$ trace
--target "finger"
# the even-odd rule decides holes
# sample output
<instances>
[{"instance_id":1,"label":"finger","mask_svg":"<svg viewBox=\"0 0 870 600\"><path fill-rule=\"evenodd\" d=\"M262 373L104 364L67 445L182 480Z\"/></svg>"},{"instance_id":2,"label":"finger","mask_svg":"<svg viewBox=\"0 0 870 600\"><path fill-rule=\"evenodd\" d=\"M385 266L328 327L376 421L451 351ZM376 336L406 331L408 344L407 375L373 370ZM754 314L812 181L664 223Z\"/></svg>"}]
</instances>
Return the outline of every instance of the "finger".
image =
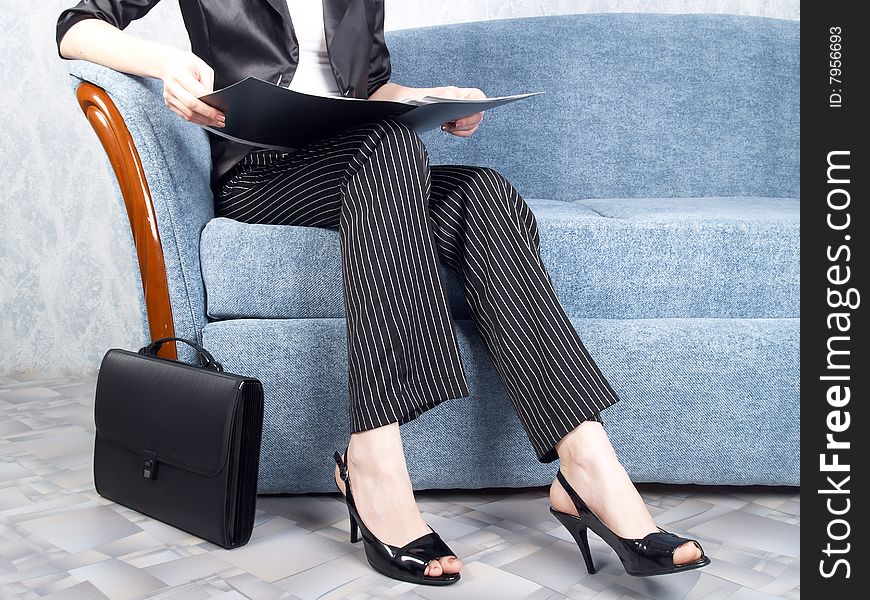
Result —
<instances>
[{"instance_id":1,"label":"finger","mask_svg":"<svg viewBox=\"0 0 870 600\"><path fill-rule=\"evenodd\" d=\"M218 127L223 126L213 121L208 119L196 113L175 98L171 98L165 102L174 112L186 120L202 125L206 125Z\"/></svg>"},{"instance_id":2,"label":"finger","mask_svg":"<svg viewBox=\"0 0 870 600\"><path fill-rule=\"evenodd\" d=\"M174 98L171 98L165 101L169 107L181 117L191 122L202 125L206 125L216 127L224 127L223 123L221 123L208 119L186 107L183 103Z\"/></svg>"},{"instance_id":3,"label":"finger","mask_svg":"<svg viewBox=\"0 0 870 600\"><path fill-rule=\"evenodd\" d=\"M482 119L479 119L471 121L465 120L459 121L458 120L453 130L457 130L461 131L470 129L478 126Z\"/></svg>"},{"instance_id":4,"label":"finger","mask_svg":"<svg viewBox=\"0 0 870 600\"><path fill-rule=\"evenodd\" d=\"M455 127L460 129L479 123L483 118L484 112L479 112L469 115L465 116L455 120Z\"/></svg>"},{"instance_id":5,"label":"finger","mask_svg":"<svg viewBox=\"0 0 870 600\"><path fill-rule=\"evenodd\" d=\"M196 97L206 94L208 91L205 85L200 79L200 74L198 68L191 66L189 69L181 71L176 74L176 80L184 89Z\"/></svg>"},{"instance_id":6,"label":"finger","mask_svg":"<svg viewBox=\"0 0 870 600\"><path fill-rule=\"evenodd\" d=\"M467 131L474 128L478 127L482 119L478 119L473 121L467 121L465 120L461 121L457 121L456 126L450 129L450 131Z\"/></svg>"},{"instance_id":7,"label":"finger","mask_svg":"<svg viewBox=\"0 0 870 600\"><path fill-rule=\"evenodd\" d=\"M478 129L479 125L475 125L468 129L458 130L454 132L450 132L463 137L467 137L474 133Z\"/></svg>"},{"instance_id":8,"label":"finger","mask_svg":"<svg viewBox=\"0 0 870 600\"><path fill-rule=\"evenodd\" d=\"M192 112L198 113L211 121L211 124L218 125L222 120L223 114L217 109L210 106L197 98L182 85L175 82L171 82L167 84L170 88L170 91L175 100ZM200 86L203 84L196 82Z\"/></svg>"},{"instance_id":9,"label":"finger","mask_svg":"<svg viewBox=\"0 0 870 600\"><path fill-rule=\"evenodd\" d=\"M470 137L477 129L477 127L473 128L475 129L464 131L450 131L451 134L461 137Z\"/></svg>"},{"instance_id":10,"label":"finger","mask_svg":"<svg viewBox=\"0 0 870 600\"><path fill-rule=\"evenodd\" d=\"M208 125L212 126L212 123L208 121L199 115L190 111L181 105L173 103L171 100L165 103L172 111L180 117L188 121L202 125Z\"/></svg>"},{"instance_id":11,"label":"finger","mask_svg":"<svg viewBox=\"0 0 870 600\"><path fill-rule=\"evenodd\" d=\"M214 72L212 68L203 61L203 62L199 70L199 78L202 83L206 93L211 93L214 89Z\"/></svg>"},{"instance_id":12,"label":"finger","mask_svg":"<svg viewBox=\"0 0 870 600\"><path fill-rule=\"evenodd\" d=\"M183 76L175 80L174 95L193 111L212 119L217 119L220 111L199 99L199 96L207 94L208 92L203 83L196 79L191 75L187 76Z\"/></svg>"},{"instance_id":13,"label":"finger","mask_svg":"<svg viewBox=\"0 0 870 600\"><path fill-rule=\"evenodd\" d=\"M462 98L473 99L479 99L486 98L486 95L480 89L476 88L462 88L461 95Z\"/></svg>"}]
</instances>

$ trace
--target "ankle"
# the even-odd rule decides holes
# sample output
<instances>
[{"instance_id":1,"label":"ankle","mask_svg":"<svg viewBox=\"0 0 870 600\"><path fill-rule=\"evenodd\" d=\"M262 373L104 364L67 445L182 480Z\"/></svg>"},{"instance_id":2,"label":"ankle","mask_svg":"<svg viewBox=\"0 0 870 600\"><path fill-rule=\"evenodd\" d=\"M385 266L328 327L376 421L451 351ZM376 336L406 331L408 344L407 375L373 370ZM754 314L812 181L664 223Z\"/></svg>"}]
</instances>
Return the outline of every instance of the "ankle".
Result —
<instances>
[{"instance_id":1,"label":"ankle","mask_svg":"<svg viewBox=\"0 0 870 600\"><path fill-rule=\"evenodd\" d=\"M406 472L403 447L397 423L376 428L355 433L351 435L346 458L351 470L362 471L372 475L387 476Z\"/></svg>"},{"instance_id":2,"label":"ankle","mask_svg":"<svg viewBox=\"0 0 870 600\"><path fill-rule=\"evenodd\" d=\"M561 465L569 469L575 469L594 470L603 465L611 464L616 458L614 451L608 437L601 424L595 421L585 421L562 438L556 445L556 449Z\"/></svg>"}]
</instances>

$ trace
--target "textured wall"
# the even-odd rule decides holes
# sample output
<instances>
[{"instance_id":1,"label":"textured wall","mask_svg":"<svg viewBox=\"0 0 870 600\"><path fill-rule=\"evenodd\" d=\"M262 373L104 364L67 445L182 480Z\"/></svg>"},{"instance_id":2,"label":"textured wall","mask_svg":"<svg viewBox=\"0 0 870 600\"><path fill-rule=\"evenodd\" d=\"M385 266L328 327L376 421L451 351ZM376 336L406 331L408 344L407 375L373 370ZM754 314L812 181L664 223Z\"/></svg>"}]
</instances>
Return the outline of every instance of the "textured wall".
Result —
<instances>
[{"instance_id":1,"label":"textured wall","mask_svg":"<svg viewBox=\"0 0 870 600\"><path fill-rule=\"evenodd\" d=\"M428 0L387 0L386 29L397 29L447 23L546 15L585 13L618 12L699 13L714 13L762 16L795 20L799 19L799 0L471 0L441 0L435 3Z\"/></svg>"},{"instance_id":2,"label":"textured wall","mask_svg":"<svg viewBox=\"0 0 870 600\"><path fill-rule=\"evenodd\" d=\"M5 1L0 16L0 56L4 56L4 68L0 70L2 141L0 145L0 344L0 373L37 370L94 371L107 347L134 347L144 339L137 302L138 269L131 259L131 241L122 207L115 201L113 180L96 137L83 118L67 85L66 63L57 56L54 41L56 17L62 9L75 3L71 0L51 0L35 3ZM387 0L387 29L486 19L581 12L701 12L746 14L798 20L798 0L482 0L471 2L464 0ZM147 17L132 24L128 31L152 40L189 48L176 1L161 2Z\"/></svg>"}]
</instances>

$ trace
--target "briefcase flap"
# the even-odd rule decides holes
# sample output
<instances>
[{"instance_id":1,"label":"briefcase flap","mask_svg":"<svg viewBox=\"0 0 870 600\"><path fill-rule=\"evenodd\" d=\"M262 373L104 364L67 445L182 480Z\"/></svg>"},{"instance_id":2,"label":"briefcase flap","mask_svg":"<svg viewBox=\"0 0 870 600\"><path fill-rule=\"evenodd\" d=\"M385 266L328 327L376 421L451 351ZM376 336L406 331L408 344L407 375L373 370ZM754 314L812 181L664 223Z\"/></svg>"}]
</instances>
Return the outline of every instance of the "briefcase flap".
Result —
<instances>
[{"instance_id":1,"label":"briefcase flap","mask_svg":"<svg viewBox=\"0 0 870 600\"><path fill-rule=\"evenodd\" d=\"M124 350L112 349L105 354L99 372L95 397L95 421L97 436L111 444L187 471L206 476L214 476L222 470L228 458L231 427L240 393L243 378L165 359L146 356Z\"/></svg>"}]
</instances>

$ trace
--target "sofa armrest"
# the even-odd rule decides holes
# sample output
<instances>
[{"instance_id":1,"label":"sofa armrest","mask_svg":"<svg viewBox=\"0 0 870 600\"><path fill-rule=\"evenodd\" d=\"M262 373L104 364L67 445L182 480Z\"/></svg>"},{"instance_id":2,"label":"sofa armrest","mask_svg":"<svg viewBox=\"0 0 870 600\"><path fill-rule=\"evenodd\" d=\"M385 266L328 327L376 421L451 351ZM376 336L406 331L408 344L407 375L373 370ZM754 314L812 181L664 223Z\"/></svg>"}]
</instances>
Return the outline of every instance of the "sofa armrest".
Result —
<instances>
[{"instance_id":1,"label":"sofa armrest","mask_svg":"<svg viewBox=\"0 0 870 600\"><path fill-rule=\"evenodd\" d=\"M175 336L175 332L163 253L153 202L140 157L124 119L107 92L100 87L89 82L83 82L76 88L76 98L83 112L96 133L111 163L124 200L138 260L151 339ZM159 355L171 359L178 358L174 342L161 346Z\"/></svg>"}]
</instances>

